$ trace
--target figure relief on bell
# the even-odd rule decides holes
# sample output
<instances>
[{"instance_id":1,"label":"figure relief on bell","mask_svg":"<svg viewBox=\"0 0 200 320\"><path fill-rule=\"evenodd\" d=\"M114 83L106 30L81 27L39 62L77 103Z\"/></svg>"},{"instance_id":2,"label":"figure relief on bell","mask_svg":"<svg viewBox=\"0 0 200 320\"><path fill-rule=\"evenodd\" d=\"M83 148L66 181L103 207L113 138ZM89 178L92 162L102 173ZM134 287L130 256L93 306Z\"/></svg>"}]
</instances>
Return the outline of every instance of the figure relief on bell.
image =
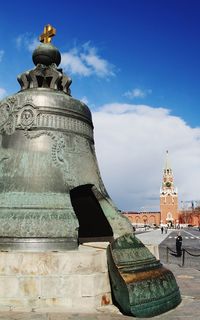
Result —
<instances>
[{"instance_id":1,"label":"figure relief on bell","mask_svg":"<svg viewBox=\"0 0 200 320\"><path fill-rule=\"evenodd\" d=\"M16 118L15 116L11 114L9 117L9 118L4 127L4 130L7 135L11 135L15 132L16 126Z\"/></svg>"},{"instance_id":2,"label":"figure relief on bell","mask_svg":"<svg viewBox=\"0 0 200 320\"><path fill-rule=\"evenodd\" d=\"M20 117L20 123L23 128L30 128L32 126L35 121L35 115L32 107L31 106L29 107L25 107L22 111Z\"/></svg>"}]
</instances>

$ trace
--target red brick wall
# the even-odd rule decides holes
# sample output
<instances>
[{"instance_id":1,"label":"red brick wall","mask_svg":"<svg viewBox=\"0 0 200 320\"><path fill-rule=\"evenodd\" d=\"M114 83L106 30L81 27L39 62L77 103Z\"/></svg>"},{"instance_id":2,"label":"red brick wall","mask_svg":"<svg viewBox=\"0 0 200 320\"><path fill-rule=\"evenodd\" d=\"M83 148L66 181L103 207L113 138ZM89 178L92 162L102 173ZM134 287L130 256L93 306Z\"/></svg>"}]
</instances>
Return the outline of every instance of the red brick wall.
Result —
<instances>
[{"instance_id":1,"label":"red brick wall","mask_svg":"<svg viewBox=\"0 0 200 320\"><path fill-rule=\"evenodd\" d=\"M160 223L160 212L146 212L142 213L136 212L124 212L123 214L129 219L132 224L137 225L155 225L153 224L159 225Z\"/></svg>"}]
</instances>

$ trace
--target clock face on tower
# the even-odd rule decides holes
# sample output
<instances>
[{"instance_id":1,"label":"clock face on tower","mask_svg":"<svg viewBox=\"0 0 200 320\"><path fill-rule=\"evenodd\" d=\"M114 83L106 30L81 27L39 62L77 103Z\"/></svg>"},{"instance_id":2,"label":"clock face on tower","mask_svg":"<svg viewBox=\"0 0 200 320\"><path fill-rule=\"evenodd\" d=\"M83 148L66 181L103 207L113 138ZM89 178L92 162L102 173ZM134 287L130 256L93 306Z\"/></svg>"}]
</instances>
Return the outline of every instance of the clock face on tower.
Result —
<instances>
[{"instance_id":1,"label":"clock face on tower","mask_svg":"<svg viewBox=\"0 0 200 320\"><path fill-rule=\"evenodd\" d=\"M166 181L166 185L165 183L166 187L170 188L168 187L171 187L171 183L168 181L167 183Z\"/></svg>"}]
</instances>

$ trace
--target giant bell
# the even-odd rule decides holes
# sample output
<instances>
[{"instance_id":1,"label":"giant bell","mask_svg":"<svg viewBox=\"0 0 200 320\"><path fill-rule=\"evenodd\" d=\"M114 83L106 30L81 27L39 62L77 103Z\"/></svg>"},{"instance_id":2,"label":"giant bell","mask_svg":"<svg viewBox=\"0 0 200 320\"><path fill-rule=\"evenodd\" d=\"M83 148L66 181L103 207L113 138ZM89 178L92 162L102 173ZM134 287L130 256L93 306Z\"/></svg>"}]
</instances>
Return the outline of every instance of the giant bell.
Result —
<instances>
[{"instance_id":1,"label":"giant bell","mask_svg":"<svg viewBox=\"0 0 200 320\"><path fill-rule=\"evenodd\" d=\"M108 241L127 232L131 232L131 226L123 216L115 208L104 187L99 171L94 148L93 127L90 109L83 103L71 97L70 87L71 79L58 68L61 56L57 48L50 43L42 43L33 53L34 69L21 74L18 78L21 88L19 92L1 101L0 110L0 248L7 249L44 250L63 250L77 248L79 243L85 241Z\"/></svg>"}]
</instances>

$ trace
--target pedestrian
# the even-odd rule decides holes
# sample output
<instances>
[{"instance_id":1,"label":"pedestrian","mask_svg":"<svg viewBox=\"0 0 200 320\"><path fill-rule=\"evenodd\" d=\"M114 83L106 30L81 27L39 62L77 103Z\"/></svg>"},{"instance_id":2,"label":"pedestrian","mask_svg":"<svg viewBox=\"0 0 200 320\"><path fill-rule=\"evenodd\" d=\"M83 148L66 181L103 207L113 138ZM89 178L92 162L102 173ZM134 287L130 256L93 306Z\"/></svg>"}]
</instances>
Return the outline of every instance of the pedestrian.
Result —
<instances>
[{"instance_id":1,"label":"pedestrian","mask_svg":"<svg viewBox=\"0 0 200 320\"><path fill-rule=\"evenodd\" d=\"M168 229L166 225L165 230L165 234L167 234Z\"/></svg>"},{"instance_id":2,"label":"pedestrian","mask_svg":"<svg viewBox=\"0 0 200 320\"><path fill-rule=\"evenodd\" d=\"M176 249L177 257L181 257L182 253L182 237L179 231L178 234L176 238Z\"/></svg>"},{"instance_id":3,"label":"pedestrian","mask_svg":"<svg viewBox=\"0 0 200 320\"><path fill-rule=\"evenodd\" d=\"M162 225L161 230L161 234L163 234L163 231L164 229Z\"/></svg>"}]
</instances>

